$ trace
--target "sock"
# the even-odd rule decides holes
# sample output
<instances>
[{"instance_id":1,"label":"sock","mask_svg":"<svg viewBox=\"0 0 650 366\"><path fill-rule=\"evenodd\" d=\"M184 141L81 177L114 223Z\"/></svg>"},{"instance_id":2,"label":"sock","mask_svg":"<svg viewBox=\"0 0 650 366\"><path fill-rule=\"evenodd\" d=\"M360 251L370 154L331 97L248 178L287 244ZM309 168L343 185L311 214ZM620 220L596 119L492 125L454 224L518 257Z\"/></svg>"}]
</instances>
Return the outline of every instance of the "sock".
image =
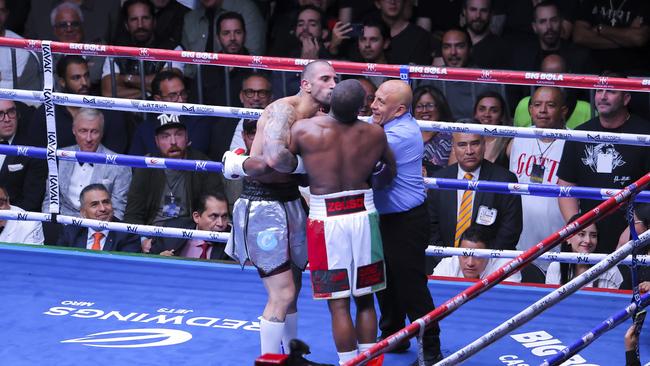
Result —
<instances>
[{"instance_id":1,"label":"sock","mask_svg":"<svg viewBox=\"0 0 650 366\"><path fill-rule=\"evenodd\" d=\"M358 347L359 353L363 352L369 349L377 343L365 343L363 344L358 344Z\"/></svg>"},{"instance_id":2,"label":"sock","mask_svg":"<svg viewBox=\"0 0 650 366\"><path fill-rule=\"evenodd\" d=\"M297 330L298 316L297 312L294 313L290 313L286 314L285 319L285 323L284 330L282 336L282 342L284 354L290 354L290 340L297 338Z\"/></svg>"},{"instance_id":3,"label":"sock","mask_svg":"<svg viewBox=\"0 0 650 366\"><path fill-rule=\"evenodd\" d=\"M261 354L269 353L276 354L280 351L280 345L282 338L283 331L285 323L283 322L272 322L265 319L261 317L260 322Z\"/></svg>"},{"instance_id":4,"label":"sock","mask_svg":"<svg viewBox=\"0 0 650 366\"><path fill-rule=\"evenodd\" d=\"M357 356L358 352L358 350L356 349L348 352L337 352L339 359L339 365L343 365L346 362L353 359L353 358Z\"/></svg>"}]
</instances>

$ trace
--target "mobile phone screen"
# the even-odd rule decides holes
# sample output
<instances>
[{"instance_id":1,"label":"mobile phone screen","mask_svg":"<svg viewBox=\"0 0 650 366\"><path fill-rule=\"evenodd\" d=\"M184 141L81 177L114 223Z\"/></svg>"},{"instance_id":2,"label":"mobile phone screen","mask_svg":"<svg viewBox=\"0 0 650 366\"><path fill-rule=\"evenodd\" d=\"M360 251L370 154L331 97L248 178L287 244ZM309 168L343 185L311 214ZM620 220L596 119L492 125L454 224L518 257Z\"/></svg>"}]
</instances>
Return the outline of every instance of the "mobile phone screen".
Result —
<instances>
[{"instance_id":1,"label":"mobile phone screen","mask_svg":"<svg viewBox=\"0 0 650 366\"><path fill-rule=\"evenodd\" d=\"M363 24L359 23L351 23L351 30L348 34L350 37L354 38L358 38L362 36L363 34L363 28L364 28Z\"/></svg>"}]
</instances>

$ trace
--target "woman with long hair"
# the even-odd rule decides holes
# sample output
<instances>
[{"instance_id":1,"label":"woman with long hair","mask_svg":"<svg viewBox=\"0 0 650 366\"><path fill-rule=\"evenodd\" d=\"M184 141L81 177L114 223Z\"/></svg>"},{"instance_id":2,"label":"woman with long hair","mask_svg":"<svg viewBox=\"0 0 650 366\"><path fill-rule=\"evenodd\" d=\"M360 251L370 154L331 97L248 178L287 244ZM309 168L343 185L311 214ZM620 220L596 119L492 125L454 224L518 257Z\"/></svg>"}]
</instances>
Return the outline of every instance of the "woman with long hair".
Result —
<instances>
[{"instance_id":1,"label":"woman with long hair","mask_svg":"<svg viewBox=\"0 0 650 366\"><path fill-rule=\"evenodd\" d=\"M597 224L591 224L576 233L571 237L562 243L562 247L561 251L566 252L583 253L585 254L594 252L598 244L599 237ZM592 266L589 264L582 264L553 262L549 265L546 276L546 284L565 284L586 271ZM618 289L623 281L623 277L617 267L612 267L590 283L586 284L585 287L605 288L612 289ZM578 214L573 216L569 222L575 221L580 215Z\"/></svg>"},{"instance_id":2,"label":"woman with long hair","mask_svg":"<svg viewBox=\"0 0 650 366\"><path fill-rule=\"evenodd\" d=\"M412 109L416 120L435 121L453 121L450 108L444 95L435 87L428 85L423 85L414 90ZM448 165L448 161L451 150L451 134L442 132L432 131L422 131L422 137L424 146L423 175L430 176L436 170Z\"/></svg>"}]
</instances>

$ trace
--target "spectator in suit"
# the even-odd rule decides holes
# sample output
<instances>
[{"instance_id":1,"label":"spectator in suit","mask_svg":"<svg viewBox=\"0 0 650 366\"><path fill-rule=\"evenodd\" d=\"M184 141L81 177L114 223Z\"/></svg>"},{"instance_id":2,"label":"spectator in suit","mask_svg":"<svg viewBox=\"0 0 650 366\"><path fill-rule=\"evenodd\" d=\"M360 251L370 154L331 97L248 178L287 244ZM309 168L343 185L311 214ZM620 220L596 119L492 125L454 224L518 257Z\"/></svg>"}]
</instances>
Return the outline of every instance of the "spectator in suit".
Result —
<instances>
[{"instance_id":1,"label":"spectator in suit","mask_svg":"<svg viewBox=\"0 0 650 366\"><path fill-rule=\"evenodd\" d=\"M102 164L81 163L74 161L60 160L59 165L60 214L78 217L81 204L79 200L80 192L89 184L101 183L111 195L113 214L118 218L123 218L126 205L126 197L131 179L131 167ZM72 132L76 140L77 144L63 148L62 150L109 154L116 154L102 145L101 141L104 131L104 117L101 111L88 108L81 108L75 116L72 126ZM49 212L49 194L46 194L43 204L43 212Z\"/></svg>"},{"instance_id":2,"label":"spectator in suit","mask_svg":"<svg viewBox=\"0 0 650 366\"><path fill-rule=\"evenodd\" d=\"M428 190L428 207L430 215L431 244L459 247L461 234L474 222L487 227L494 238L491 249L515 249L522 229L522 209L520 195L505 195L488 192L484 192L441 190ZM485 147L485 140L483 136L469 133L454 133L452 141L452 148L457 159L457 163L435 172L433 176L439 178L497 181L512 183L517 183L516 176L511 172L484 159Z\"/></svg>"},{"instance_id":3,"label":"spectator in suit","mask_svg":"<svg viewBox=\"0 0 650 366\"><path fill-rule=\"evenodd\" d=\"M61 58L56 66L57 82L61 91L66 93L87 96L91 99L91 86L88 62L84 57L77 55L66 55ZM127 116L126 112L114 110L103 110L105 132L102 138L102 144L107 148L118 153L126 153L129 142ZM55 104L57 146L61 147L74 145L76 141L72 131L73 119L81 107L59 105ZM45 106L41 105L32 116L30 127L30 145L45 147L47 143L46 139Z\"/></svg>"},{"instance_id":4,"label":"spectator in suit","mask_svg":"<svg viewBox=\"0 0 650 366\"><path fill-rule=\"evenodd\" d=\"M157 169L135 168L127 198L127 205L124 221L137 224L163 225L169 220L180 217L190 217L194 209L193 203L201 195L207 192L223 192L223 183L220 175L210 172L165 170ZM155 131L155 141L159 151L154 156L177 159L208 160L206 155L189 147L188 133L185 125L173 119L161 119L160 124ZM143 252L149 252L151 239L143 239Z\"/></svg>"},{"instance_id":5,"label":"spectator in suit","mask_svg":"<svg viewBox=\"0 0 650 366\"><path fill-rule=\"evenodd\" d=\"M35 221L7 220L0 220L0 242L11 243L36 244L44 244L44 237L41 222ZM7 192L7 188L0 183L0 210L7 210L21 212L26 212L22 208L12 205L11 206L10 198Z\"/></svg>"},{"instance_id":6,"label":"spectator in suit","mask_svg":"<svg viewBox=\"0 0 650 366\"><path fill-rule=\"evenodd\" d=\"M510 259L492 258L483 258L475 257L471 256L456 256L443 258L433 271L433 276L438 276L455 277L471 279L483 279L488 275L510 261ZM473 224L461 235L460 244L460 248L471 249L487 249L491 247L490 242L491 239L487 230L482 226L477 224ZM506 281L517 282L521 282L521 273L517 272L509 277Z\"/></svg>"},{"instance_id":7,"label":"spectator in suit","mask_svg":"<svg viewBox=\"0 0 650 366\"><path fill-rule=\"evenodd\" d=\"M151 83L156 73L165 68L175 69L182 74L183 64L178 62L145 61L143 65L144 80L142 80L140 60L131 58L117 58L113 60L116 74L116 91L112 88L111 65L111 59L107 58L103 65L101 87L103 96L115 96L123 98L135 98L146 99L146 95L143 95L141 88L144 82L145 94L151 91ZM181 46L170 39L158 39L154 32L156 24L154 14L156 9L150 0L127 0L122 7L122 16L124 20L124 25L128 32L128 36L116 40L116 44L122 46L155 48L175 50L182 50Z\"/></svg>"},{"instance_id":8,"label":"spectator in suit","mask_svg":"<svg viewBox=\"0 0 650 366\"><path fill-rule=\"evenodd\" d=\"M184 125L188 137L193 149L201 152L207 155L211 148L211 138L210 133L212 126L219 118L207 116L185 115L158 113L148 113L145 120L139 124L135 131L130 145L129 154L138 155L156 154L158 150L155 139L155 130L165 121L173 121ZM154 101L186 103L188 98L184 80L178 73L170 70L162 70L156 74L151 84L153 97Z\"/></svg>"},{"instance_id":9,"label":"spectator in suit","mask_svg":"<svg viewBox=\"0 0 650 366\"><path fill-rule=\"evenodd\" d=\"M231 227L228 206L228 202L225 196L220 193L207 193L200 196L198 200L194 205L196 209L192 213L192 218L179 218L171 220L165 224L166 227L175 227L185 229L190 229L219 232L230 232ZM159 237L153 239L150 253L166 256L177 256L189 258L194 258L218 260L231 260L229 256L224 252L225 246L225 242L215 242L196 239L191 239Z\"/></svg>"},{"instance_id":10,"label":"spectator in suit","mask_svg":"<svg viewBox=\"0 0 650 366\"><path fill-rule=\"evenodd\" d=\"M31 158L23 156L0 155L0 181L5 187L14 204L28 211L40 211L41 204L45 193L45 183L47 175L47 166L45 160ZM20 120L21 116L17 110L15 102L8 100L0 100L0 144L17 145L30 145L28 135L31 131L27 128L25 120Z\"/></svg>"},{"instance_id":11,"label":"spectator in suit","mask_svg":"<svg viewBox=\"0 0 650 366\"><path fill-rule=\"evenodd\" d=\"M140 252L140 237L130 233L117 232L99 228L89 228L71 225L67 225L64 229L56 245L94 250L109 251ZM90 219L108 222L122 222L113 215L113 209L111 199L111 195L103 184L90 184L81 191L79 199L81 203L80 214L82 218Z\"/></svg>"}]
</instances>

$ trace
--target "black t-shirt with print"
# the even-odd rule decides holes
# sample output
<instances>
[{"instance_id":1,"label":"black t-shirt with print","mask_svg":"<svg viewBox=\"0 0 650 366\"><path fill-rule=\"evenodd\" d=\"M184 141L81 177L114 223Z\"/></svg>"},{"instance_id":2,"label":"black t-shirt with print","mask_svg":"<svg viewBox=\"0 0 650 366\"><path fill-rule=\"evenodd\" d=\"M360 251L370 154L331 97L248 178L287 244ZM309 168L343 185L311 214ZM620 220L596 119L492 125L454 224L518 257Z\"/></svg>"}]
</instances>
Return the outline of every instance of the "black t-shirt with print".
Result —
<instances>
[{"instance_id":1,"label":"black t-shirt with print","mask_svg":"<svg viewBox=\"0 0 650 366\"><path fill-rule=\"evenodd\" d=\"M640 16L643 25L647 26L650 19L650 1L646 0L584 0L580 5L576 19L589 23L593 28L600 24L620 28L630 27L636 18ZM623 47L615 49L593 50L592 54L602 70L619 71L633 74L640 69L647 69L647 61L644 56L647 43L642 47L630 48Z\"/></svg>"},{"instance_id":2,"label":"black t-shirt with print","mask_svg":"<svg viewBox=\"0 0 650 366\"><path fill-rule=\"evenodd\" d=\"M565 144L557 176L563 180L581 186L611 188L621 189L634 182L650 170L650 147L607 143L587 143L572 141L567 141ZM618 238L626 225L622 210L602 220L599 226L600 232L599 244L595 252L611 253L617 245ZM593 131L596 136L600 132L637 134L650 135L650 122L632 114L629 119L620 127L615 129L607 129L602 126L598 118L594 118L576 128L578 130ZM598 205L602 201L580 199L580 211L584 213ZM611 156L611 172L598 172L599 155L601 158L600 171L606 171L605 161L609 162L609 156Z\"/></svg>"}]
</instances>

